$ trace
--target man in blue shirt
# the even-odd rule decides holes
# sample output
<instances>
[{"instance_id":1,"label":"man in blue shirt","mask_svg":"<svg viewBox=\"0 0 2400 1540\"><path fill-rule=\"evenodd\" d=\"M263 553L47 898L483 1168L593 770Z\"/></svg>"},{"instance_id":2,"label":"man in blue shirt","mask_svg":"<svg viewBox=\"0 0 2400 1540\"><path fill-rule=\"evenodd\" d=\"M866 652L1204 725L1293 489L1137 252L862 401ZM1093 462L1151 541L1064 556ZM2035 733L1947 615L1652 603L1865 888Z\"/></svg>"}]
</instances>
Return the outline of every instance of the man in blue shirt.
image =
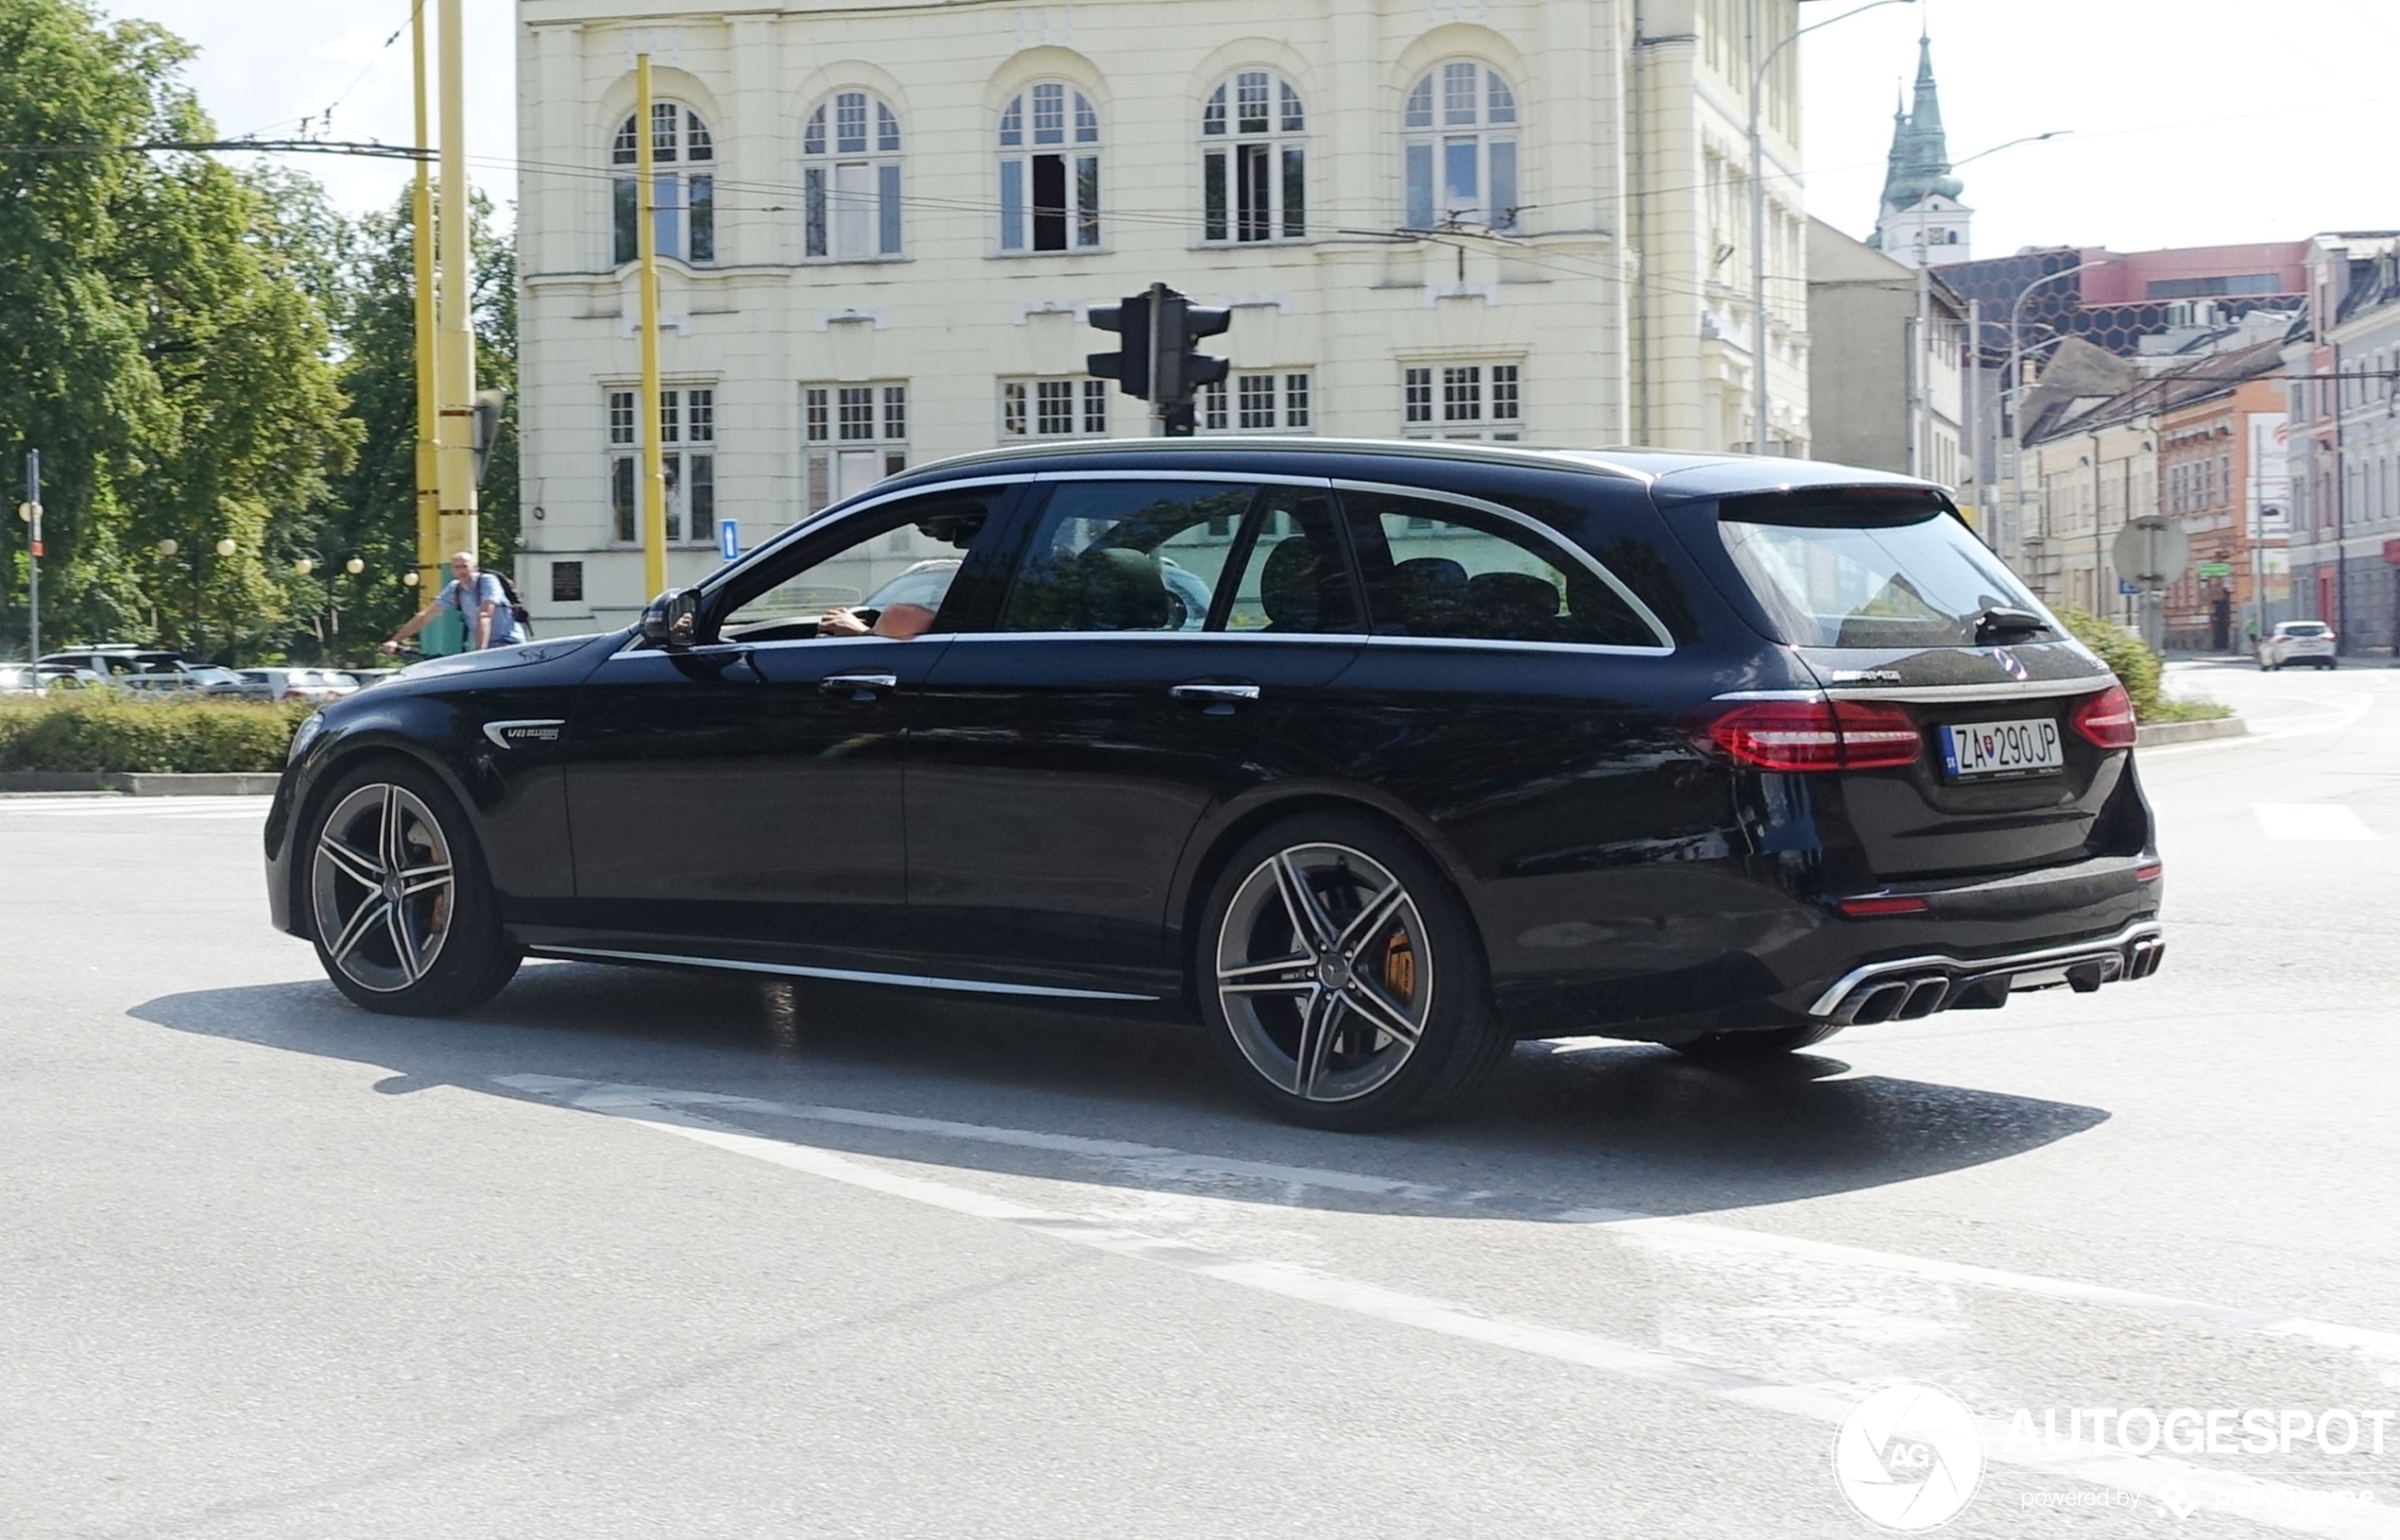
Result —
<instances>
[{"instance_id":1,"label":"man in blue shirt","mask_svg":"<svg viewBox=\"0 0 2400 1540\"><path fill-rule=\"evenodd\" d=\"M450 557L453 578L425 608L410 619L382 647L386 654L397 653L402 641L415 634L445 607L456 609L462 617L473 650L510 645L528 640L500 578L494 573L478 572L474 556L462 550Z\"/></svg>"}]
</instances>

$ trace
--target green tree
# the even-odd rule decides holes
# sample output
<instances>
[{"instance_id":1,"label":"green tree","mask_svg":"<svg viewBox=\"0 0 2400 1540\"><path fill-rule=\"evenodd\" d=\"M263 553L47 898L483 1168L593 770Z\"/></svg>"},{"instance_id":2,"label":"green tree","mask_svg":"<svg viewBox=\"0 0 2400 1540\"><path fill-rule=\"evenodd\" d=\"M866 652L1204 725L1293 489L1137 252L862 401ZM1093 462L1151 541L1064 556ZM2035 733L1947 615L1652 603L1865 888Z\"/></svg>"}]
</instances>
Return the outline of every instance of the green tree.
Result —
<instances>
[{"instance_id":1,"label":"green tree","mask_svg":"<svg viewBox=\"0 0 2400 1540\"><path fill-rule=\"evenodd\" d=\"M235 661L277 652L311 597L281 552L320 517L360 436L336 379L328 310L343 259L337 221L303 178L245 176L197 154L129 151L138 142L212 138L212 128L176 75L191 50L149 23L105 23L78 0L0 0L0 442L44 451L46 634L54 638L156 640ZM10 622L22 636L23 551L10 551Z\"/></svg>"},{"instance_id":2,"label":"green tree","mask_svg":"<svg viewBox=\"0 0 2400 1540\"><path fill-rule=\"evenodd\" d=\"M415 228L410 197L403 193L390 211L367 216L357 224L341 343L345 352L339 376L364 436L355 463L336 484L320 529L320 547L332 560L358 554L368 571L347 588L342 656L358 661L429 596L403 586L400 577L415 564L415 363L413 237ZM473 200L472 253L478 386L510 391L510 400L480 488L483 562L503 568L513 564L519 542L519 485L516 419L516 273L511 244L495 231L492 207L479 193Z\"/></svg>"}]
</instances>

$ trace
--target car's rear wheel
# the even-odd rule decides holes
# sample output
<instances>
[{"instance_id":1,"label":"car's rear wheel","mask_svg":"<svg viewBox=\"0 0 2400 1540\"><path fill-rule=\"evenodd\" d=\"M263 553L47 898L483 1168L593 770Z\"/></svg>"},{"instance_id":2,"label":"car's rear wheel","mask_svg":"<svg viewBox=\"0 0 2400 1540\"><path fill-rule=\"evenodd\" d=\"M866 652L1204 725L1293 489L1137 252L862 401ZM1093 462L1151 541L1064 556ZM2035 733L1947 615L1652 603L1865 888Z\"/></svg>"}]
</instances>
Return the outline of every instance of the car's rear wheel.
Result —
<instances>
[{"instance_id":1,"label":"car's rear wheel","mask_svg":"<svg viewBox=\"0 0 2400 1540\"><path fill-rule=\"evenodd\" d=\"M330 980L354 1002L378 1013L422 1016L456 1013L485 1001L509 982L522 958L502 934L495 896L462 810L430 772L394 760L369 764L343 776L321 800L306 832L307 900L317 955Z\"/></svg>"},{"instance_id":2,"label":"car's rear wheel","mask_svg":"<svg viewBox=\"0 0 2400 1540\"><path fill-rule=\"evenodd\" d=\"M1471 1093L1497 1067L1512 1046L1494 1011L1482 947L1464 904L1431 860L1407 837L1368 817L1329 812L1299 816L1267 830L1237 849L1214 886L1196 936L1195 976L1205 1019L1234 1072L1255 1096L1284 1118L1312 1126L1351 1132L1389 1127L1431 1116Z\"/></svg>"},{"instance_id":3,"label":"car's rear wheel","mask_svg":"<svg viewBox=\"0 0 2400 1540\"><path fill-rule=\"evenodd\" d=\"M1730 1064L1757 1061L1791 1053L1825 1041L1843 1030L1839 1023L1814 1022L1784 1027L1715 1033L1671 1046L1687 1056L1705 1063Z\"/></svg>"}]
</instances>

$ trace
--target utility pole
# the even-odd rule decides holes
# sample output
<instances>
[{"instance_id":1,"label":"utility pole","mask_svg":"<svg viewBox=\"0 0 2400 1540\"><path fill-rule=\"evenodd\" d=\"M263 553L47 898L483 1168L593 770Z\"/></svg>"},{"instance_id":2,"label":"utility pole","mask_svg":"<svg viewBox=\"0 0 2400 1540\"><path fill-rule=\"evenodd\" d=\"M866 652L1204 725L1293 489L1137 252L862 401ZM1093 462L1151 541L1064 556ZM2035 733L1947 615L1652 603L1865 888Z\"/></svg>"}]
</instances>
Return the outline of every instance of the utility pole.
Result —
<instances>
[{"instance_id":1,"label":"utility pole","mask_svg":"<svg viewBox=\"0 0 2400 1540\"><path fill-rule=\"evenodd\" d=\"M471 210L469 176L465 157L465 126L462 0L439 0L439 69L440 82L439 340L435 352L439 394L437 464L438 540L445 551L479 552L479 526L473 468L475 369L470 232Z\"/></svg>"},{"instance_id":2,"label":"utility pole","mask_svg":"<svg viewBox=\"0 0 2400 1540\"><path fill-rule=\"evenodd\" d=\"M416 405L415 485L416 556L420 593L428 596L438 590L437 576L441 559L437 455L439 422L437 385L436 273L434 219L430 167L421 154L415 163L413 195L414 334ZM412 9L411 24L414 62L415 143L421 152L430 139L426 42L423 6Z\"/></svg>"},{"instance_id":3,"label":"utility pole","mask_svg":"<svg viewBox=\"0 0 2400 1540\"><path fill-rule=\"evenodd\" d=\"M1988 526L1991 515L1982 508L1983 476L1980 410L1980 368L1981 353L1980 299L1969 299L1965 347L1962 352L1963 431L1961 482L1973 488L1970 499L1979 526ZM1987 527L1978 527L1987 544L1993 544L1993 534Z\"/></svg>"},{"instance_id":4,"label":"utility pole","mask_svg":"<svg viewBox=\"0 0 2400 1540\"><path fill-rule=\"evenodd\" d=\"M41 656L39 564L43 553L42 523L43 513L39 449L29 449L26 455L25 521L28 527L28 662L37 661Z\"/></svg>"},{"instance_id":5,"label":"utility pole","mask_svg":"<svg viewBox=\"0 0 2400 1540\"><path fill-rule=\"evenodd\" d=\"M1915 387L1911 404L1911 429L1910 464L1912 474L1929 477L1935 471L1931 462L1931 365L1934 354L1931 336L1930 275L1927 228L1921 221L1916 234L1915 313L1912 372Z\"/></svg>"},{"instance_id":6,"label":"utility pole","mask_svg":"<svg viewBox=\"0 0 2400 1540\"><path fill-rule=\"evenodd\" d=\"M641 433L645 489L642 504L645 593L657 595L668 588L665 542L665 479L662 443L658 255L657 248L654 107L651 56L645 52L637 56L636 143L637 146L637 239L641 343L641 396L637 405Z\"/></svg>"}]
</instances>

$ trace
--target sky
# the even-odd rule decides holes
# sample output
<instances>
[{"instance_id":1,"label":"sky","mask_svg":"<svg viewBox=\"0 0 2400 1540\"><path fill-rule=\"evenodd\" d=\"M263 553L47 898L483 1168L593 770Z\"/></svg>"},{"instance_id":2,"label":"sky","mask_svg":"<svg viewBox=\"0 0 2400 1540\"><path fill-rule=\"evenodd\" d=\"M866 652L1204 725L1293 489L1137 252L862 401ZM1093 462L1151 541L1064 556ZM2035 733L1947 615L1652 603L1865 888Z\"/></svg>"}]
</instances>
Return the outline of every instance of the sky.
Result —
<instances>
[{"instance_id":1,"label":"sky","mask_svg":"<svg viewBox=\"0 0 2400 1540\"><path fill-rule=\"evenodd\" d=\"M2067 137L2006 150L1961 168L1979 256L2046 245L2109 246L2120 250L2300 238L2323 230L2400 227L2400 193L2390 126L2400 104L2400 5L2391 0L1908 0L1833 23L1801 41L1804 145L1810 212L1857 235L1872 229L1896 89L1913 77L1920 11L1929 28L1954 161L2018 137L2066 128ZM188 77L224 133L290 133L333 106L332 137L406 143L411 136L408 39L384 43L407 19L412 0L101 0L115 14L155 19L202 49ZM469 0L470 151L476 179L503 205L513 199L513 3ZM382 205L399 194L407 173L398 163L295 156L352 211ZM1840 17L1858 0L1805 0L1804 23Z\"/></svg>"}]
</instances>

